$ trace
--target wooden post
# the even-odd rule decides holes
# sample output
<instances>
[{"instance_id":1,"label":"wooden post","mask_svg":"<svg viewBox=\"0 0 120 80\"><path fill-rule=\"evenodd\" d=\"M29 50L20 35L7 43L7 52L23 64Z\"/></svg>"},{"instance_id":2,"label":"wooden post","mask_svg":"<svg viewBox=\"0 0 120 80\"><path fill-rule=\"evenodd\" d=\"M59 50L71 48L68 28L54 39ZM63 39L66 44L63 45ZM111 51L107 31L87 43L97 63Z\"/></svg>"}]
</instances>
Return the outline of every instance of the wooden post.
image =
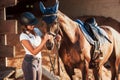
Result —
<instances>
[{"instance_id":1,"label":"wooden post","mask_svg":"<svg viewBox=\"0 0 120 80\"><path fill-rule=\"evenodd\" d=\"M15 20L11 20L3 21L5 20L0 20L0 25L1 25L0 29L0 33L4 34L8 33L12 33L17 34L18 33L17 28L17 21Z\"/></svg>"},{"instance_id":2,"label":"wooden post","mask_svg":"<svg viewBox=\"0 0 120 80\"><path fill-rule=\"evenodd\" d=\"M12 66L12 68L7 67L7 57L14 57L15 55L15 46L13 45L14 46L7 45L7 41L6 37L7 38L5 34L9 34L12 33L17 34L17 21L15 20L6 20L6 7L12 6L17 4L17 0L1 0L0 3L0 80L8 80L10 76L14 75L15 73L15 67L14 70Z\"/></svg>"},{"instance_id":3,"label":"wooden post","mask_svg":"<svg viewBox=\"0 0 120 80\"><path fill-rule=\"evenodd\" d=\"M42 68L42 74L51 80L59 80L61 79L48 71L43 67Z\"/></svg>"},{"instance_id":4,"label":"wooden post","mask_svg":"<svg viewBox=\"0 0 120 80\"><path fill-rule=\"evenodd\" d=\"M0 46L0 57L14 57L15 55L15 46L9 46L5 45L7 46L1 45Z\"/></svg>"},{"instance_id":5,"label":"wooden post","mask_svg":"<svg viewBox=\"0 0 120 80\"><path fill-rule=\"evenodd\" d=\"M0 20L6 20L6 14L5 16L6 12L5 14L5 8L0 8Z\"/></svg>"}]
</instances>

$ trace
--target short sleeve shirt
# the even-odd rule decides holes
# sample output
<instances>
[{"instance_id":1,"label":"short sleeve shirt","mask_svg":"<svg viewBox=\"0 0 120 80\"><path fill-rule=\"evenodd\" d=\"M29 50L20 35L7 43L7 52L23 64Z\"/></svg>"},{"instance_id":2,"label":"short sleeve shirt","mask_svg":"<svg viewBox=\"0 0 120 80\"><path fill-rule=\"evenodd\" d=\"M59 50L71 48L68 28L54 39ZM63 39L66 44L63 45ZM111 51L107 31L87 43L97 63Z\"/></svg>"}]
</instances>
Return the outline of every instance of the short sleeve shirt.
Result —
<instances>
[{"instance_id":1,"label":"short sleeve shirt","mask_svg":"<svg viewBox=\"0 0 120 80\"><path fill-rule=\"evenodd\" d=\"M35 48L41 44L41 39L42 33L38 28L34 28L34 30L36 34L36 36L30 33L28 34L22 32L20 35L20 41L24 40L28 40L31 44L33 47L34 48ZM22 43L22 45L24 49L26 54L33 55L26 47L25 49L25 47ZM41 58L41 52L40 52L34 56L37 56L35 57Z\"/></svg>"}]
</instances>

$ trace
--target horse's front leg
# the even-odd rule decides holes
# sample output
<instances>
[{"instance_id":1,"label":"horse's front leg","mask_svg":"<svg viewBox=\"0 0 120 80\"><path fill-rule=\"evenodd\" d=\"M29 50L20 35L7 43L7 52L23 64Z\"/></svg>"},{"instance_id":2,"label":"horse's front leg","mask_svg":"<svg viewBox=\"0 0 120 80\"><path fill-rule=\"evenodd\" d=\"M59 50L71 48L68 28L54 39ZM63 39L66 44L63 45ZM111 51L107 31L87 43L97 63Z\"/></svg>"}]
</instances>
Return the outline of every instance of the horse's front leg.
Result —
<instances>
[{"instance_id":1,"label":"horse's front leg","mask_svg":"<svg viewBox=\"0 0 120 80\"><path fill-rule=\"evenodd\" d=\"M94 67L93 72L95 80L102 80L102 66L99 66L95 68Z\"/></svg>"},{"instance_id":2,"label":"horse's front leg","mask_svg":"<svg viewBox=\"0 0 120 80\"><path fill-rule=\"evenodd\" d=\"M67 73L71 80L73 80L72 75L74 75L74 68L67 65L65 65L65 68Z\"/></svg>"},{"instance_id":3,"label":"horse's front leg","mask_svg":"<svg viewBox=\"0 0 120 80\"><path fill-rule=\"evenodd\" d=\"M82 75L82 80L90 80L89 77L89 63L85 60L81 61L81 62L78 67L81 71Z\"/></svg>"},{"instance_id":4,"label":"horse's front leg","mask_svg":"<svg viewBox=\"0 0 120 80\"><path fill-rule=\"evenodd\" d=\"M85 67L84 67L85 68L82 74L82 75L84 77L84 80L91 80L91 76L89 75L89 63L85 60L85 63L84 64L85 64ZM84 73L86 73L84 74ZM86 75L85 75L86 74Z\"/></svg>"},{"instance_id":5,"label":"horse's front leg","mask_svg":"<svg viewBox=\"0 0 120 80\"><path fill-rule=\"evenodd\" d=\"M85 60L81 62L78 67L81 71L82 73L82 80L88 80L88 69L89 71L88 67L88 63L87 65Z\"/></svg>"},{"instance_id":6,"label":"horse's front leg","mask_svg":"<svg viewBox=\"0 0 120 80\"><path fill-rule=\"evenodd\" d=\"M89 69L90 71L89 67L90 59L91 59L89 50L86 51L89 51L84 53L85 60L85 64L84 62L85 66L84 68L85 68L82 74L84 78L84 80L93 80L93 74L89 73ZM85 76L84 74L85 72Z\"/></svg>"}]
</instances>

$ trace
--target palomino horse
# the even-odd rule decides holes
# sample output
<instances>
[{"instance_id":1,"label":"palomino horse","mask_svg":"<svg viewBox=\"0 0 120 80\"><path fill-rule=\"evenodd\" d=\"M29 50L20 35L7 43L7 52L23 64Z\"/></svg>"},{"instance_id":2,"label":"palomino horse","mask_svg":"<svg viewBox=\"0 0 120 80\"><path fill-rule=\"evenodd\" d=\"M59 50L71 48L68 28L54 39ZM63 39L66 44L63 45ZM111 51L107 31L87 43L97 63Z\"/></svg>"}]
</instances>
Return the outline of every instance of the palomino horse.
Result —
<instances>
[{"instance_id":1,"label":"palomino horse","mask_svg":"<svg viewBox=\"0 0 120 80\"><path fill-rule=\"evenodd\" d=\"M53 37L58 34L61 35L62 39L61 39L59 51L59 55L63 62L65 67L66 71L72 80L72 75L74 75L74 68L78 68L81 69L83 75L82 80L86 80L88 76L87 73L88 73L89 63L91 59L91 57L90 55L93 51L92 47L85 37L83 33L79 27L78 23L72 20L68 17L59 11L58 10L58 2L52 7L45 8L45 7L41 1L40 4L40 9L43 14L42 20L45 21L45 22L47 26L47 30ZM99 61L99 68L98 70L96 69L93 70L95 76L95 80L102 80L102 75L101 77L102 71L102 66L109 60L111 65L111 69L112 75L111 80L115 80L115 76L117 79L118 75L118 69L120 53L120 34L112 28L108 26L101 26L102 30L103 28L107 34L109 39L111 42L112 43L107 42L103 44L101 48L100 48L103 53L103 59ZM51 49L52 49L53 45L54 45L54 41L50 41L55 39L52 39L48 41L48 48ZM83 64L85 61L86 67L85 69Z\"/></svg>"}]
</instances>

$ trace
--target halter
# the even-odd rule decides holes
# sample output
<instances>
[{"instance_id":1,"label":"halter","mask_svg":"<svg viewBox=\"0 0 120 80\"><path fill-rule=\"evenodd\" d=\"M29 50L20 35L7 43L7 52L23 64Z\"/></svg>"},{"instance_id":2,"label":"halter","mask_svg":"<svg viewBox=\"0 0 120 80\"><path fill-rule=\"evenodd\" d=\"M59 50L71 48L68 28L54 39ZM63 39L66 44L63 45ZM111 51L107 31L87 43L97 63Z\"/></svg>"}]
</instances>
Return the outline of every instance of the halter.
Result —
<instances>
[{"instance_id":1,"label":"halter","mask_svg":"<svg viewBox=\"0 0 120 80\"><path fill-rule=\"evenodd\" d=\"M55 16L57 16L57 13L53 13L55 14L48 14L41 16L44 17Z\"/></svg>"},{"instance_id":2,"label":"halter","mask_svg":"<svg viewBox=\"0 0 120 80\"><path fill-rule=\"evenodd\" d=\"M47 14L42 16L43 21L45 17L46 19L50 17L57 17L53 20L55 21L51 21L53 22L49 24L45 21L47 25L47 26L48 28L49 27L49 29L47 28L47 29L48 32L49 30L48 34L53 36L54 40L57 50L55 54L56 54L53 60L55 61L52 61L49 53L49 56L48 54L50 61L52 70L54 73L55 75L55 67L54 69L55 65L56 56L58 60L57 59L58 69L58 75L60 75L60 69L59 56L58 52L59 46L59 44L55 39L60 30L59 24L58 20L57 13L53 13L55 14ZM50 27L56 20L57 26L57 31L55 33L51 32L50 33L50 29L49 31L50 28L49 25ZM48 49L47 51L49 52Z\"/></svg>"},{"instance_id":3,"label":"halter","mask_svg":"<svg viewBox=\"0 0 120 80\"><path fill-rule=\"evenodd\" d=\"M50 32L50 29L49 31L50 27L49 29L47 28L47 32L48 30L49 32L47 33L51 35L55 38L58 33L59 33L60 29L58 20L57 13L53 13L55 14L47 14L42 16L42 18L47 24L47 26L48 27L54 23L55 21L57 24L57 32L56 33ZM48 23L43 19L46 18L46 19L50 17L57 17L51 22L53 23Z\"/></svg>"}]
</instances>

